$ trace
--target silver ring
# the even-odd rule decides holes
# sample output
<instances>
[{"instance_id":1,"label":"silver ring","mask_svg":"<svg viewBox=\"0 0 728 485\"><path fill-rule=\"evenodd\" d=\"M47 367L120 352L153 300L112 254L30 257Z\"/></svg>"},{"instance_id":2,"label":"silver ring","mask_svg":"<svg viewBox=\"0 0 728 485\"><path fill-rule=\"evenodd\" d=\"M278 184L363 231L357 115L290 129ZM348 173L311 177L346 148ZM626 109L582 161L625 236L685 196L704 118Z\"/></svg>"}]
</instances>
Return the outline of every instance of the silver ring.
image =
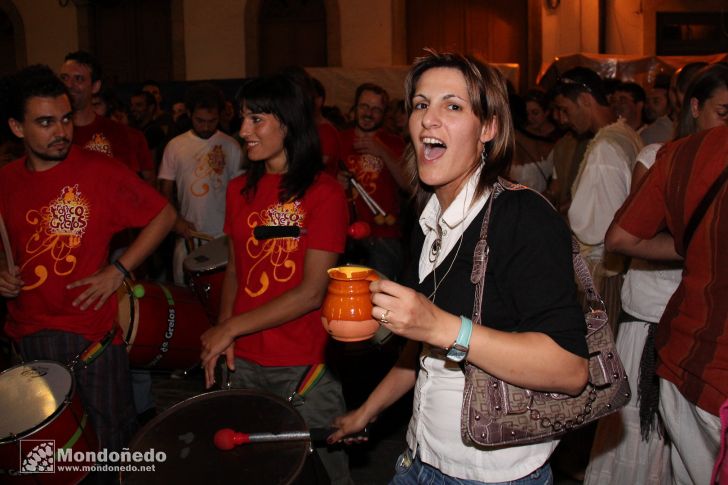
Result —
<instances>
[{"instance_id":1,"label":"silver ring","mask_svg":"<svg viewBox=\"0 0 728 485\"><path fill-rule=\"evenodd\" d=\"M388 314L389 316L390 310L386 309L382 314L379 320L381 324L386 324L390 323L387 318Z\"/></svg>"}]
</instances>

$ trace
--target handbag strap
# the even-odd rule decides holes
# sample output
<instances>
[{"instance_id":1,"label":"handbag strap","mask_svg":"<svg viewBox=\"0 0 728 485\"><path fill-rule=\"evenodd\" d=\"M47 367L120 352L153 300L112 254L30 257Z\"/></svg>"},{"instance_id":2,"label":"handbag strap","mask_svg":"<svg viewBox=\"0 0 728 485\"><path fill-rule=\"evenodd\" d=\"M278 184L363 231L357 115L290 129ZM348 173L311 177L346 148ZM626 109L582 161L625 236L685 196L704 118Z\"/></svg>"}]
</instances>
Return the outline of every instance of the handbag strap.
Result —
<instances>
[{"instance_id":1,"label":"handbag strap","mask_svg":"<svg viewBox=\"0 0 728 485\"><path fill-rule=\"evenodd\" d=\"M489 249L487 238L491 213L494 200L505 190L529 190L537 194L555 210L555 208L548 199L538 192L520 184L514 184L500 177L493 185L481 226L479 238L474 251L473 260L473 267L471 273L471 283L475 284L475 298L473 304L472 322L476 324L482 324L482 306L485 278L489 254ZM580 245L572 234L572 262L574 271L580 285L585 293L591 308L595 308L591 305L597 305L599 310L605 310L605 305L594 285L592 276L585 262L580 253Z\"/></svg>"},{"instance_id":2,"label":"handbag strap","mask_svg":"<svg viewBox=\"0 0 728 485\"><path fill-rule=\"evenodd\" d=\"M481 314L482 300L484 288L485 277L489 254L489 248L487 242L487 236L490 216L492 211L493 201L505 188L497 181L492 187L491 192L481 227L479 238L474 251L473 262L473 267L471 271L471 283L475 284L475 296L473 304L472 320L474 324L482 325Z\"/></svg>"},{"instance_id":3,"label":"handbag strap","mask_svg":"<svg viewBox=\"0 0 728 485\"><path fill-rule=\"evenodd\" d=\"M698 226L703 219L708 209L714 200L723 185L728 178L728 164L726 166L716 180L712 184L696 208L686 226L683 238L683 252L686 254L689 245Z\"/></svg>"}]
</instances>

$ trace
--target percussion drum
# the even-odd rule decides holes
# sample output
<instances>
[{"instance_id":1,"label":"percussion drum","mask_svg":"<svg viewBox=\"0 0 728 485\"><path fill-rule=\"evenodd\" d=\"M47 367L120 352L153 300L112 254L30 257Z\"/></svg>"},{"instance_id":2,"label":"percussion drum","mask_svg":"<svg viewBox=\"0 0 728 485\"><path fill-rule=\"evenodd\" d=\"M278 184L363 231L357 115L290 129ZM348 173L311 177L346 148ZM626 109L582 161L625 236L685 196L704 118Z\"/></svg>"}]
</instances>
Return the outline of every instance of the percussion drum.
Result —
<instances>
[{"instance_id":1,"label":"percussion drum","mask_svg":"<svg viewBox=\"0 0 728 485\"><path fill-rule=\"evenodd\" d=\"M244 444L229 450L219 450L214 443L214 437L217 431L227 428L246 433L272 433L308 431L303 419L288 402L271 394L249 389L234 389L210 392L193 397L175 405L154 418L135 436L130 445L130 451L163 450L166 454L165 462L157 463L154 473L125 474L123 482L129 484L146 484L151 479L159 483L243 483L251 485L290 484L296 480L304 467L311 445L310 440L265 442Z\"/></svg>"},{"instance_id":2,"label":"percussion drum","mask_svg":"<svg viewBox=\"0 0 728 485\"><path fill-rule=\"evenodd\" d=\"M184 268L190 282L190 286L197 295L209 317L211 322L216 322L219 312L223 281L228 259L228 236L223 236L193 250L184 260Z\"/></svg>"},{"instance_id":3,"label":"percussion drum","mask_svg":"<svg viewBox=\"0 0 728 485\"><path fill-rule=\"evenodd\" d=\"M98 451L98 442L75 388L75 379L72 373L66 366L54 361L37 360L11 367L0 374L0 474L0 483L59 484L77 483L89 473L80 469L73 471L60 471L57 451L69 449L72 453ZM76 466L94 464L75 461L67 464Z\"/></svg>"},{"instance_id":4,"label":"percussion drum","mask_svg":"<svg viewBox=\"0 0 728 485\"><path fill-rule=\"evenodd\" d=\"M191 290L185 287L170 286L148 281L137 281L124 284L117 293L119 304L118 320L129 355L129 360L132 367L164 370L187 369L199 363L200 347L200 336L211 326L202 306Z\"/></svg>"}]
</instances>

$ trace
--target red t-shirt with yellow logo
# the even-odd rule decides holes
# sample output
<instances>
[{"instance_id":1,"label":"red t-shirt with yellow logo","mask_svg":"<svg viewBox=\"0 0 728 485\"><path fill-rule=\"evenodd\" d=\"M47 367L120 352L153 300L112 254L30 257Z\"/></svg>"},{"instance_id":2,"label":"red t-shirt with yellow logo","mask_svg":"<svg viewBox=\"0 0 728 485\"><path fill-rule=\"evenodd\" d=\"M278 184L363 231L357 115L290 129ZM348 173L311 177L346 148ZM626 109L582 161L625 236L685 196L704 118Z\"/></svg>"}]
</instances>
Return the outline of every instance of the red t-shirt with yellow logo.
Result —
<instances>
[{"instance_id":1,"label":"red t-shirt with yellow logo","mask_svg":"<svg viewBox=\"0 0 728 485\"><path fill-rule=\"evenodd\" d=\"M79 334L90 340L99 339L110 329L117 311L116 297L112 295L100 310L81 310L72 306L72 301L87 288L65 289L68 284L91 275L108 263L108 245L113 234L125 228L145 226L166 206L166 200L151 187L117 161L72 147L67 159L46 171L38 172L27 170L24 157L0 169L0 211L8 231L15 262L21 269L21 278L25 284L19 296L8 300L8 317L5 329L7 334L15 339L46 329L56 329Z\"/></svg>"},{"instance_id":2,"label":"red t-shirt with yellow logo","mask_svg":"<svg viewBox=\"0 0 728 485\"><path fill-rule=\"evenodd\" d=\"M233 313L238 314L255 309L300 284L302 280L306 250L313 249L338 253L343 253L347 233L348 217L345 196L340 184L328 174L321 173L302 198L286 203L280 203L278 198L281 175L266 173L259 182L254 196L249 200L240 193L246 182L246 175L231 180L228 185L224 231L232 240L238 284ZM282 325L240 337L235 342L235 356L265 366L288 366L309 365L323 362L325 347L328 335L322 326L320 308ZM301 229L299 237L282 237L258 240L253 233L256 226L295 226Z\"/></svg>"},{"instance_id":3,"label":"red t-shirt with yellow logo","mask_svg":"<svg viewBox=\"0 0 728 485\"><path fill-rule=\"evenodd\" d=\"M135 129L102 116L97 116L91 124L84 126L74 126L73 143L88 151L101 153L109 157L115 158L121 161L135 172L146 171L155 171L154 161L148 148L143 133Z\"/></svg>"},{"instance_id":4,"label":"red t-shirt with yellow logo","mask_svg":"<svg viewBox=\"0 0 728 485\"><path fill-rule=\"evenodd\" d=\"M388 215L387 218L375 217L371 210L360 196L356 190L352 191L357 219L369 223L372 237L393 238L400 238L401 234L399 217L400 207L399 187L384 161L380 157L369 154L358 154L353 147L356 134L355 129L351 128L340 133L343 163L346 168L363 188ZM399 157L403 154L405 145L401 137L379 130L375 136L388 147L394 156Z\"/></svg>"}]
</instances>

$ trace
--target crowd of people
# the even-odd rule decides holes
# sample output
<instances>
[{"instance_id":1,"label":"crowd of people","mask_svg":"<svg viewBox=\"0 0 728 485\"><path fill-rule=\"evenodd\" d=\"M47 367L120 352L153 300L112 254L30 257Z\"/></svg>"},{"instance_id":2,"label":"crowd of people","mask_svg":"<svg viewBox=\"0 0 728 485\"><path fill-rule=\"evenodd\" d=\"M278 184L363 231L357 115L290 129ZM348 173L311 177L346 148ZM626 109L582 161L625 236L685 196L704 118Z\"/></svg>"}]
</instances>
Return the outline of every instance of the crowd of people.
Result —
<instances>
[{"instance_id":1,"label":"crowd of people","mask_svg":"<svg viewBox=\"0 0 728 485\"><path fill-rule=\"evenodd\" d=\"M148 372L130 369L122 339L115 334L116 290L132 277L190 284L182 262L192 251L218 237L229 238L217 323L201 335L200 352L206 388L216 386L221 364L233 387L264 390L290 400L310 428L338 428L316 451L332 484L352 483L344 444L408 392L414 391L411 421L392 483L545 484L554 481L549 460L559 440L489 449L465 441L461 432L465 361L515 386L576 396L587 384L589 367L584 328L585 293L577 287L572 262L572 234L602 296L632 390L629 405L598 422L583 483L709 483L725 431L719 416L728 396L728 281L724 249L728 244L726 170L728 151L728 64L692 63L645 86L627 80L609 83L588 67L568 69L548 91L534 88L519 97L498 69L461 55L430 52L412 64L402 93L390 93L371 81L358 86L347 118L325 104L324 86L299 67L243 81L235 99L227 99L214 83L196 83L166 112L162 85L149 80L125 102L103 84L102 68L88 52L69 52L57 70L34 65L2 80L3 165L0 169L0 211L11 242L0 255L0 292L7 306L4 331L22 360L49 359L64 363L110 333L114 339L94 363L74 370L79 392L101 446L111 451L126 447L140 423L154 415ZM321 324L320 308L327 292L328 268L344 263L362 264L384 276L371 284L372 317L402 342L398 360L362 402L348 402L327 348L330 338ZM482 299L473 292L474 255L486 212L488 216L488 262ZM296 393L314 369L318 376L304 397ZM282 234L259 230L279 226L296 229ZM349 229L355 220L367 228L361 235ZM506 190L511 180L533 190ZM117 477L99 473L99 482L113 482Z\"/></svg>"}]
</instances>

